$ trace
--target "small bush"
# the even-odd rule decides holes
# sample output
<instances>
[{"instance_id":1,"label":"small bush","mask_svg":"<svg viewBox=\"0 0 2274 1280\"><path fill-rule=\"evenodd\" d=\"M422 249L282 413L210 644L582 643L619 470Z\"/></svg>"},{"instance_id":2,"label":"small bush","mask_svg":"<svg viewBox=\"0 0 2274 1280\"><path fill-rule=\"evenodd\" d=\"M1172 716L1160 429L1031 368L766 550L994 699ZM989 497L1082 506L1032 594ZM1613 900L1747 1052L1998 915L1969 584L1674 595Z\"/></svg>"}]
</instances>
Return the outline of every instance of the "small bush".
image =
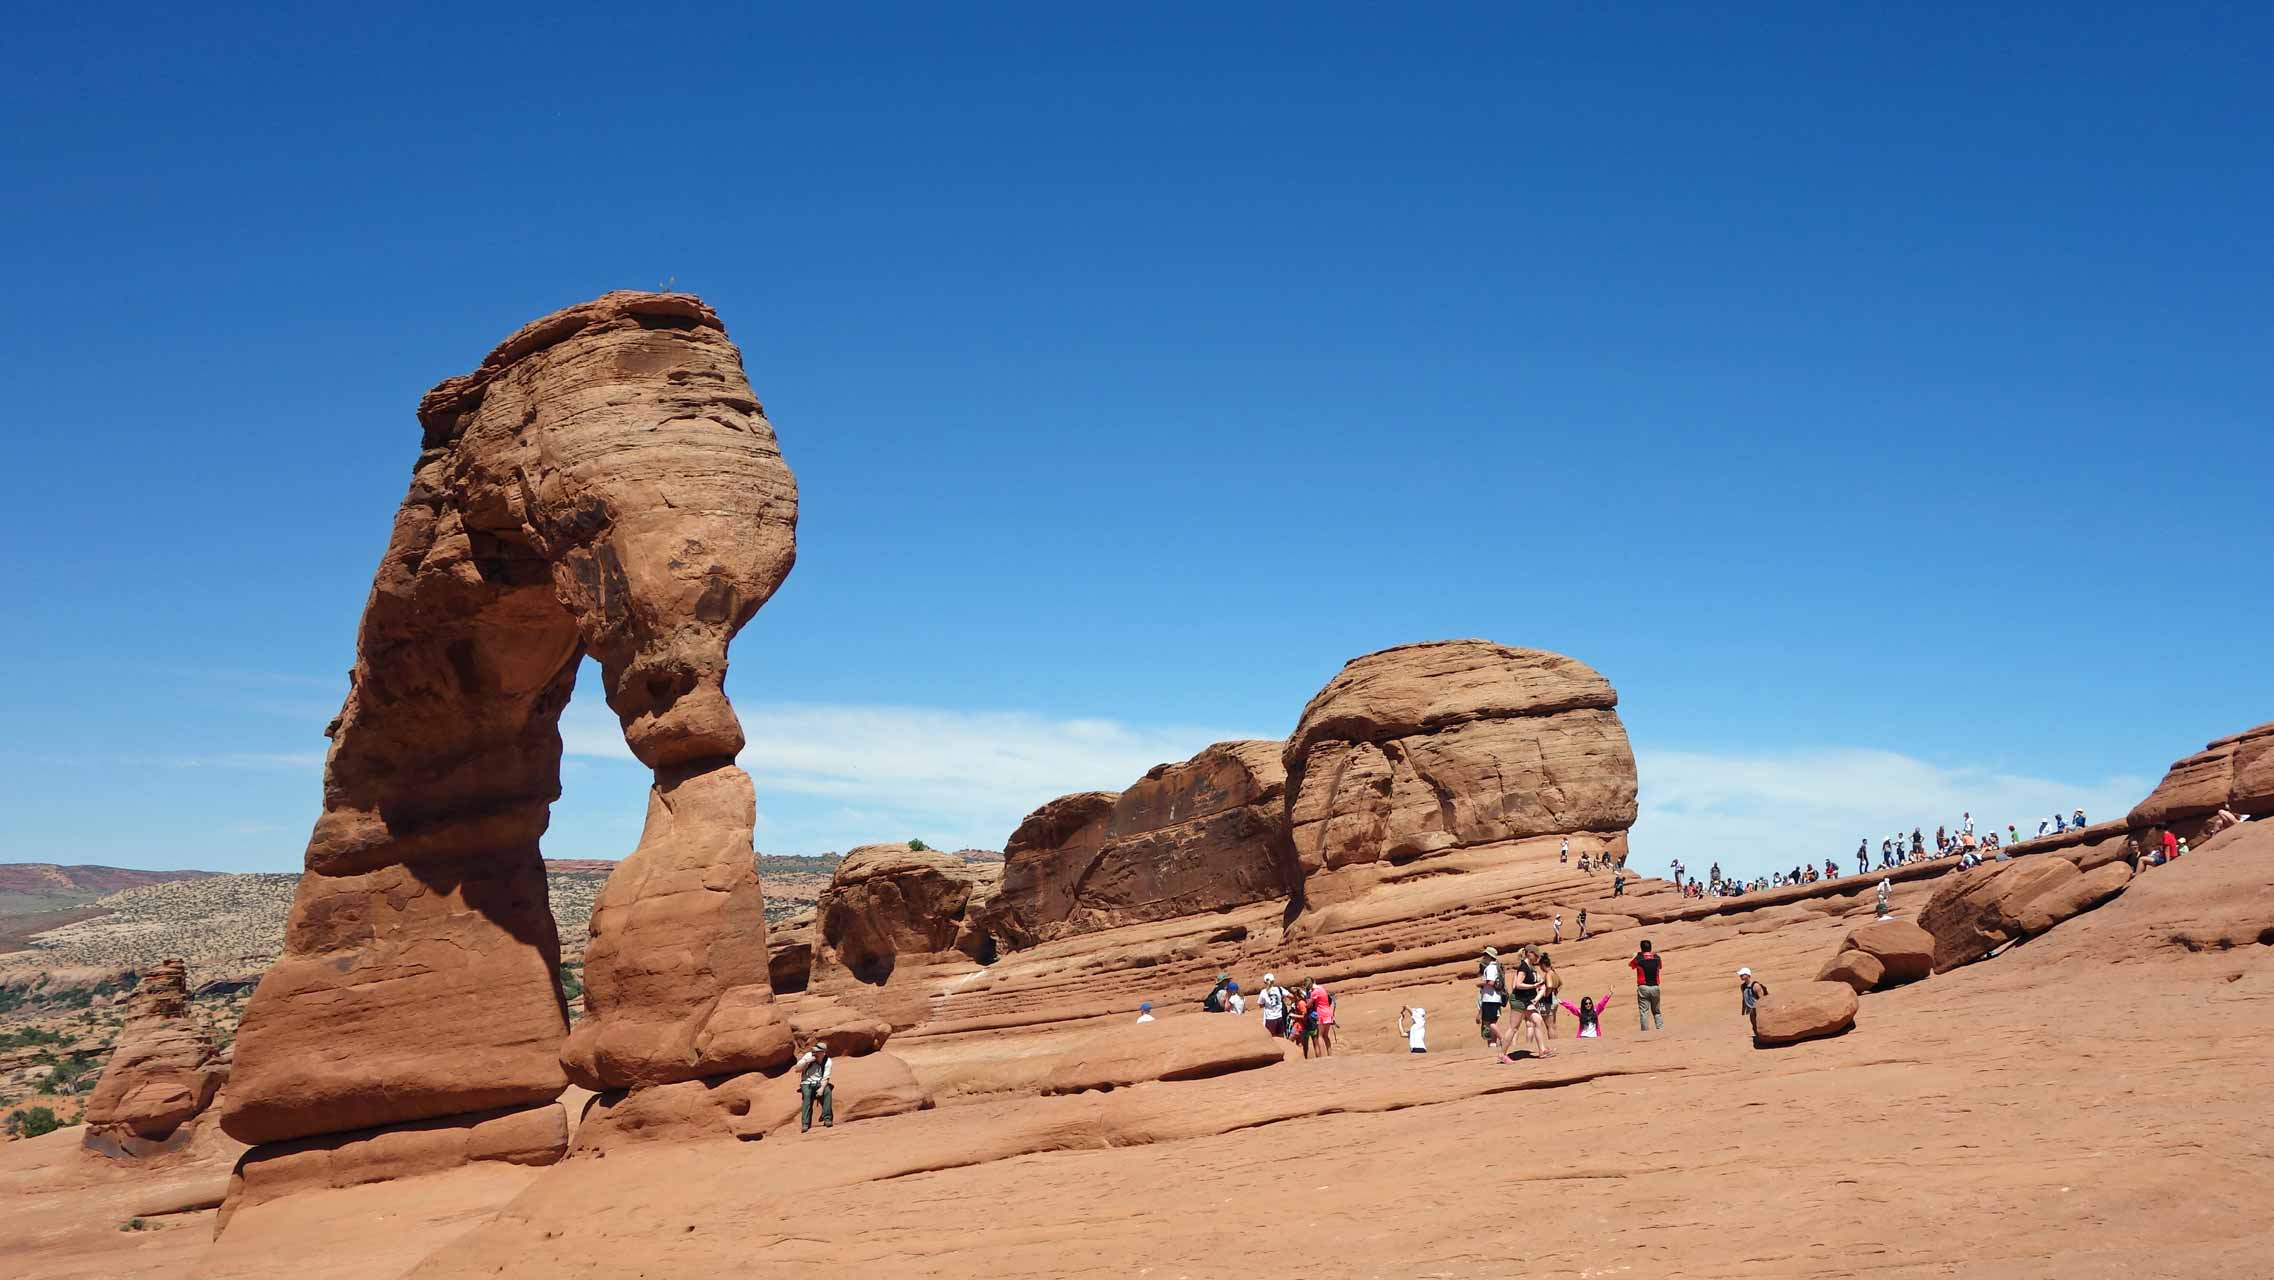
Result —
<instances>
[{"instance_id":1,"label":"small bush","mask_svg":"<svg viewBox=\"0 0 2274 1280\"><path fill-rule=\"evenodd\" d=\"M908 842L908 848L912 851L916 851L920 852L929 850L929 846L923 840L911 838Z\"/></svg>"},{"instance_id":2,"label":"small bush","mask_svg":"<svg viewBox=\"0 0 2274 1280\"><path fill-rule=\"evenodd\" d=\"M34 1138L53 1132L63 1127L62 1122L53 1109L45 1106L34 1106L16 1111L9 1116L6 1122L6 1131L12 1138Z\"/></svg>"}]
</instances>

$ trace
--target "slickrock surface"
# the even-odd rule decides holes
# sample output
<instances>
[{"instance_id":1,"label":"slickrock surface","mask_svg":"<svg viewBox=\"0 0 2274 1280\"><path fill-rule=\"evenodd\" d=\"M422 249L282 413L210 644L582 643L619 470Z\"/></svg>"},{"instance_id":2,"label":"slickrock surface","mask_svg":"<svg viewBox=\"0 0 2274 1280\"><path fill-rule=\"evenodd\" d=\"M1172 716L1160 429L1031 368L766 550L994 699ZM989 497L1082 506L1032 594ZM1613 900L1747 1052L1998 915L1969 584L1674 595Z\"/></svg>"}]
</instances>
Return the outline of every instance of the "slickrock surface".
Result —
<instances>
[{"instance_id":1,"label":"slickrock surface","mask_svg":"<svg viewBox=\"0 0 2274 1280\"><path fill-rule=\"evenodd\" d=\"M1354 659L1307 705L1285 750L1290 832L1306 901L1321 907L1362 895L1395 867L1454 850L1553 834L1588 834L1579 849L1622 851L1636 812L1635 765L1610 684L1591 667L1562 655L1471 640L1405 645Z\"/></svg>"},{"instance_id":2,"label":"slickrock surface","mask_svg":"<svg viewBox=\"0 0 2274 1280\"><path fill-rule=\"evenodd\" d=\"M552 1100L570 1076L593 1088L652 1084L776 1065L788 1054L788 1031L771 1007L761 894L751 863L752 787L731 761L744 739L722 689L728 643L785 578L793 559L797 491L732 345L710 309L686 295L615 293L531 323L498 347L475 373L441 383L420 402L423 446L363 617L347 703L331 727L323 802L279 959L257 989L241 1030L223 1123L241 1140L269 1142ZM570 1038L554 977L559 948L537 844L560 786L558 717L585 653L600 660L606 694L634 754L656 772L643 839L598 895L586 955L583 1017Z\"/></svg>"},{"instance_id":3,"label":"slickrock surface","mask_svg":"<svg viewBox=\"0 0 2274 1280\"><path fill-rule=\"evenodd\" d=\"M85 1108L89 1144L116 1154L146 1154L147 1144L162 1144L209 1106L229 1073L218 1061L213 1038L191 1010L184 962L173 959L144 974L128 1000L125 1021L111 1057Z\"/></svg>"},{"instance_id":4,"label":"slickrock surface","mask_svg":"<svg viewBox=\"0 0 2274 1280\"><path fill-rule=\"evenodd\" d=\"M2129 813L2128 824L2137 829L2169 825L2190 836L2200 836L2206 821L2224 807L2242 815L2274 813L2274 721L2209 743L2204 751L2177 761L2159 785Z\"/></svg>"},{"instance_id":5,"label":"slickrock surface","mask_svg":"<svg viewBox=\"0 0 2274 1280\"><path fill-rule=\"evenodd\" d=\"M1121 793L1079 793L1054 800L1032 813L1006 843L1003 888L986 910L982 927L1006 945L1019 946L1125 924L1197 914L1288 895L1292 855L1285 833L1285 744L1271 740L1217 743L1180 764L1158 766Z\"/></svg>"}]
</instances>

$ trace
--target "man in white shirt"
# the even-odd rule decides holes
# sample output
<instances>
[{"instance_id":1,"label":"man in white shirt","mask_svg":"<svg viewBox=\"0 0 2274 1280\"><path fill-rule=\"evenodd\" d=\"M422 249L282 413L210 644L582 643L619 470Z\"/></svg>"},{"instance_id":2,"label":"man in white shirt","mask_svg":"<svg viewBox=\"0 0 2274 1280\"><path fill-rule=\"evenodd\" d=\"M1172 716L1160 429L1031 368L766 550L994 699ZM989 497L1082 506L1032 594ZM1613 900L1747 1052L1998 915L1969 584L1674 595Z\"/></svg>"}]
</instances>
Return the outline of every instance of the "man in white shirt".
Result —
<instances>
[{"instance_id":1,"label":"man in white shirt","mask_svg":"<svg viewBox=\"0 0 2274 1280\"><path fill-rule=\"evenodd\" d=\"M1284 1024L1286 992L1276 984L1275 975L1267 973L1262 980L1262 986L1258 994L1258 1003L1266 1033L1275 1038L1281 1036L1286 1028Z\"/></svg>"},{"instance_id":2,"label":"man in white shirt","mask_svg":"<svg viewBox=\"0 0 2274 1280\"><path fill-rule=\"evenodd\" d=\"M1487 946L1483 951L1483 959L1477 982L1479 993L1477 1011L1477 1019L1481 1037L1488 1046L1496 1045L1498 1037L1495 1029L1501 1015L1503 998L1501 968L1496 948Z\"/></svg>"},{"instance_id":3,"label":"man in white shirt","mask_svg":"<svg viewBox=\"0 0 2274 1280\"><path fill-rule=\"evenodd\" d=\"M819 1099L822 1123L825 1128L833 1126L833 1086L830 1081L832 1062L826 1042L819 1042L797 1059L794 1069L800 1073L801 1112L801 1133L811 1129L815 1100Z\"/></svg>"},{"instance_id":4,"label":"man in white shirt","mask_svg":"<svg viewBox=\"0 0 2274 1280\"><path fill-rule=\"evenodd\" d=\"M1155 1019L1151 1013L1152 1006L1149 1001L1140 1004L1140 1012L1136 1022L1140 1024L1155 1022Z\"/></svg>"}]
</instances>

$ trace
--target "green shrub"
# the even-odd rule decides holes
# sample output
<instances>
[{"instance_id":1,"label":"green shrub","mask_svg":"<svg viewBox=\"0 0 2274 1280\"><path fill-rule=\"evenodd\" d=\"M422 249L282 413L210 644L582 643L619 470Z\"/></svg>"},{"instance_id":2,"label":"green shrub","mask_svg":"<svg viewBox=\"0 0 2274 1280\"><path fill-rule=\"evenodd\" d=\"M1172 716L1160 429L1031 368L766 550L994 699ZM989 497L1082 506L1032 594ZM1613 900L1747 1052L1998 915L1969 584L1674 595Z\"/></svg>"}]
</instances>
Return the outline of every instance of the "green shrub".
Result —
<instances>
[{"instance_id":1,"label":"green shrub","mask_svg":"<svg viewBox=\"0 0 2274 1280\"><path fill-rule=\"evenodd\" d=\"M908 842L908 846L911 851L928 851L929 847L923 840L911 838Z\"/></svg>"},{"instance_id":2,"label":"green shrub","mask_svg":"<svg viewBox=\"0 0 2274 1280\"><path fill-rule=\"evenodd\" d=\"M6 1122L6 1131L10 1136L18 1138L34 1138L53 1132L63 1127L62 1122L53 1109L45 1106L35 1106L16 1111L9 1116Z\"/></svg>"}]
</instances>

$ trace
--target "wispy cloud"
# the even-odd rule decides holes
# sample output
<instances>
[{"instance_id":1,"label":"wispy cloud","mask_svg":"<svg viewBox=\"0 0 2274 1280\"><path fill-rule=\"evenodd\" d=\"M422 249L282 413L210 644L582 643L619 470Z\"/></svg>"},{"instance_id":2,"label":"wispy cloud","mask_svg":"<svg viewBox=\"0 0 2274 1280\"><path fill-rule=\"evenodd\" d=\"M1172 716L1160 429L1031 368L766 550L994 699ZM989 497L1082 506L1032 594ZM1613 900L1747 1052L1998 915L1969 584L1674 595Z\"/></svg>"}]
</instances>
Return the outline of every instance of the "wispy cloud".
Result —
<instances>
[{"instance_id":1,"label":"wispy cloud","mask_svg":"<svg viewBox=\"0 0 2274 1280\"><path fill-rule=\"evenodd\" d=\"M2117 775L2092 781L2050 779L1969 764L1939 764L1894 752L1859 748L1825 748L1776 753L1725 753L1637 748L1641 812L1631 840L1638 863L1655 873L1674 857L1699 870L1718 859L1726 869L1749 875L1826 858L1850 861L1858 839L1868 839L1875 858L1880 839L1920 827L1930 840L1936 825L1957 826L1963 813L1971 810L1979 830L2001 830L2009 823L2032 835L2040 818L2082 807L2094 822L2126 812L2153 784L2153 778Z\"/></svg>"},{"instance_id":2,"label":"wispy cloud","mask_svg":"<svg viewBox=\"0 0 2274 1280\"><path fill-rule=\"evenodd\" d=\"M769 823L783 840L840 849L865 841L920 834L933 843L997 848L1024 815L1046 800L1071 791L1124 788L1157 763L1184 760L1209 743L1253 734L1198 726L1137 726L1097 718L1056 718L1018 711L965 711L890 705L764 703L739 705L748 743L738 761L755 777L763 810L782 809ZM598 700L578 700L563 716L564 747L573 757L630 762L616 720ZM784 852L802 851L794 844L776 844Z\"/></svg>"}]
</instances>

